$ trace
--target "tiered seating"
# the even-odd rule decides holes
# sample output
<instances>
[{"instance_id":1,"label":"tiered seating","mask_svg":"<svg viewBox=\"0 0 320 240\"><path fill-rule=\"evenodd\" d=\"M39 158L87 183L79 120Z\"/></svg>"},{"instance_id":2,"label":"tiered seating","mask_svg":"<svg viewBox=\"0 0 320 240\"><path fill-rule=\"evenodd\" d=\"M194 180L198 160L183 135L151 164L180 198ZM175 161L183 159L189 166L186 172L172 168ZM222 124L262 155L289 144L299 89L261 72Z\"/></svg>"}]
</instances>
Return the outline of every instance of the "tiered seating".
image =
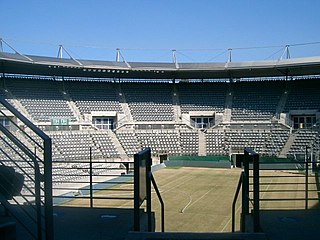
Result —
<instances>
[{"instance_id":1,"label":"tiered seating","mask_svg":"<svg viewBox=\"0 0 320 240\"><path fill-rule=\"evenodd\" d=\"M128 102L132 116L135 121L173 121L174 116L173 111L172 96L172 92L170 84L154 84L147 83L143 84L126 84L122 86L123 93L125 94L126 101Z\"/></svg>"},{"instance_id":2,"label":"tiered seating","mask_svg":"<svg viewBox=\"0 0 320 240\"><path fill-rule=\"evenodd\" d=\"M53 144L58 150L60 152L64 159L59 159L69 161L80 160L89 160L90 155L89 152L90 146L92 149L92 158L97 159L102 158L102 153L94 143L89 133L88 132L74 131L69 132L52 132L48 134L52 137Z\"/></svg>"},{"instance_id":3,"label":"tiered seating","mask_svg":"<svg viewBox=\"0 0 320 240\"><path fill-rule=\"evenodd\" d=\"M265 145L270 133L269 131L265 130L247 130L243 129L245 130L230 130L225 132L225 140L226 138L227 149L233 148L242 149L245 147L249 147L256 151L257 153L264 154L265 152Z\"/></svg>"},{"instance_id":4,"label":"tiered seating","mask_svg":"<svg viewBox=\"0 0 320 240\"><path fill-rule=\"evenodd\" d=\"M199 149L199 136L197 131L180 131L181 152L182 155L198 155Z\"/></svg>"},{"instance_id":5,"label":"tiered seating","mask_svg":"<svg viewBox=\"0 0 320 240\"><path fill-rule=\"evenodd\" d=\"M89 175L88 174L89 164L81 163L53 163L52 170L52 177L53 185L55 185L68 182L73 182L82 178Z\"/></svg>"},{"instance_id":6,"label":"tiered seating","mask_svg":"<svg viewBox=\"0 0 320 240\"><path fill-rule=\"evenodd\" d=\"M195 83L178 83L177 88L179 95L181 110L182 113L188 113L191 111L213 111L221 113L224 110L226 94L226 89L227 85L224 83L214 83L216 84L208 83L201 83L203 84Z\"/></svg>"},{"instance_id":7,"label":"tiered seating","mask_svg":"<svg viewBox=\"0 0 320 240\"><path fill-rule=\"evenodd\" d=\"M81 113L90 113L93 111L112 111L122 113L123 111L119 102L119 97L117 92L114 88L114 84L106 83L95 82L91 83L83 82L72 82L67 84L67 90L71 98L75 103L79 109Z\"/></svg>"},{"instance_id":8,"label":"tiered seating","mask_svg":"<svg viewBox=\"0 0 320 240\"><path fill-rule=\"evenodd\" d=\"M288 153L289 155L300 154L305 154L307 145L309 147L317 148L318 146L317 147L319 140L319 136L318 132L309 130L300 130L295 133L295 135L296 135L293 143L290 148L290 149Z\"/></svg>"},{"instance_id":9,"label":"tiered seating","mask_svg":"<svg viewBox=\"0 0 320 240\"><path fill-rule=\"evenodd\" d=\"M136 134L138 139L141 143L143 148L146 147L151 147L152 149L152 153L154 154L158 154L165 153L169 155L180 155L181 151L181 147L179 141L179 137L178 132L174 131L159 131L153 130L155 131L147 132L137 131Z\"/></svg>"},{"instance_id":10,"label":"tiered seating","mask_svg":"<svg viewBox=\"0 0 320 240\"><path fill-rule=\"evenodd\" d=\"M108 132L108 131L99 132L93 131L89 132L79 131L72 131L68 132L52 132L48 134L53 138L53 143L54 160L89 160L90 155L89 150L91 146L92 152L92 158L94 159L115 158L119 157L119 154Z\"/></svg>"},{"instance_id":11,"label":"tiered seating","mask_svg":"<svg viewBox=\"0 0 320 240\"><path fill-rule=\"evenodd\" d=\"M136 132L131 131L129 132L121 131L120 133L120 131L116 133L119 141L128 156L133 156L133 155L141 150L141 143L139 143L139 142L135 133Z\"/></svg>"},{"instance_id":12,"label":"tiered seating","mask_svg":"<svg viewBox=\"0 0 320 240\"><path fill-rule=\"evenodd\" d=\"M108 158L115 158L119 157L119 154L108 132L95 132L90 134L96 147L102 152L103 157Z\"/></svg>"},{"instance_id":13,"label":"tiered seating","mask_svg":"<svg viewBox=\"0 0 320 240\"><path fill-rule=\"evenodd\" d=\"M234 96L233 97L232 114L231 119L234 121L250 121L269 120L275 115L276 109L282 94L284 91L284 84L281 82L269 82L245 83L241 82L239 83L235 83L233 87Z\"/></svg>"},{"instance_id":14,"label":"tiered seating","mask_svg":"<svg viewBox=\"0 0 320 240\"><path fill-rule=\"evenodd\" d=\"M59 88L58 82L56 82L45 80L40 81L28 80L16 80L8 81L7 87L11 92L14 96L25 108L28 112L36 121L45 122L49 121L53 118L62 118L69 119L72 121L76 121L76 117L73 113Z\"/></svg>"},{"instance_id":15,"label":"tiered seating","mask_svg":"<svg viewBox=\"0 0 320 240\"><path fill-rule=\"evenodd\" d=\"M277 156L281 151L288 139L290 132L289 134L289 129L273 129L270 131L270 135L269 138L266 142L266 146L265 153L268 155Z\"/></svg>"},{"instance_id":16,"label":"tiered seating","mask_svg":"<svg viewBox=\"0 0 320 240\"><path fill-rule=\"evenodd\" d=\"M319 79L316 79L312 80L298 80L288 83L289 93L288 91L288 96L284 111L288 112L291 110L320 110L320 86Z\"/></svg>"},{"instance_id":17,"label":"tiered seating","mask_svg":"<svg viewBox=\"0 0 320 240\"><path fill-rule=\"evenodd\" d=\"M226 146L225 139L225 135L223 131L211 130L206 132L206 143L207 155L228 155L229 150Z\"/></svg>"},{"instance_id":18,"label":"tiered seating","mask_svg":"<svg viewBox=\"0 0 320 240\"><path fill-rule=\"evenodd\" d=\"M49 128L47 123L53 118L66 118L72 121L77 121L73 111L77 112L76 106L82 115L96 111L122 113L130 111L134 121L138 121L139 130L134 130L129 122L128 131L122 130L117 130L117 137L127 155L131 156L143 147L150 146L156 154L167 153L173 155L198 155L200 146L198 132L181 126L182 121L176 122L167 122L173 121L182 113L209 111L223 113L226 105L226 99L232 106L231 122L230 126L220 123L225 127L223 131L215 129L207 129L205 142L207 155L228 155L231 148L251 147L261 154L278 155L286 144L289 134L289 130L283 129L274 129L267 126L277 110L284 108L284 113L293 110L302 110L297 112L303 114L303 110L320 110L320 83L318 79L309 80L244 82L228 83L223 82L205 83L190 83L182 82L174 84L168 83L134 83L122 82L119 86L110 82L69 81L64 83L42 79L24 79L8 78L2 85L0 95L18 100L22 105L39 124L45 128ZM53 161L89 159L89 147L93 148L93 157L97 159L114 158L119 157L119 153L108 132L92 131L50 132L53 139ZM314 133L305 136L300 131L288 154L300 153L304 147L314 140ZM248 121L265 121L253 129L248 129ZM170 128L179 130L149 130L156 126L160 129ZM123 110L119 101L129 103ZM311 113L314 120L317 116L313 111L309 111L305 114ZM226 94L229 87L232 92L232 98ZM71 128L78 128L77 122L73 122ZM245 125L244 129L239 127L232 128L236 125ZM75 105L67 103L74 100ZM174 109L173 102L178 105ZM156 121L162 123L146 123ZM284 95L286 88L288 96ZM10 91L5 91L4 86ZM15 107L21 107L19 103ZM226 116L222 119L230 119Z\"/></svg>"}]
</instances>

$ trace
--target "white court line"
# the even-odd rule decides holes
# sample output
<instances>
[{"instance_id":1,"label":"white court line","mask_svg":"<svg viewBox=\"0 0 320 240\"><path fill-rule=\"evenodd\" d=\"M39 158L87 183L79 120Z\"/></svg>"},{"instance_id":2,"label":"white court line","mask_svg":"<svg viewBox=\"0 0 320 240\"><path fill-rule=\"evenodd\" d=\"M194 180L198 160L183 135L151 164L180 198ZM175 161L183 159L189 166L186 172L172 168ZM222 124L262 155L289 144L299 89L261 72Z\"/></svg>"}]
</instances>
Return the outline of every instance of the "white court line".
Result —
<instances>
[{"instance_id":1,"label":"white court line","mask_svg":"<svg viewBox=\"0 0 320 240\"><path fill-rule=\"evenodd\" d=\"M224 232L226 228L230 223L232 221L232 217L230 217L228 221L220 232ZM271 184L272 183L274 178L272 178L272 181L268 184L265 193L264 191L261 197L262 199L266 193L266 192L269 188ZM236 216L239 211L241 207L241 204L236 210L235 214ZM273 177L275 173L274 171L272 177Z\"/></svg>"},{"instance_id":2,"label":"white court line","mask_svg":"<svg viewBox=\"0 0 320 240\"><path fill-rule=\"evenodd\" d=\"M199 198L195 201L189 205L184 208L184 210L188 207L192 206L193 205L199 201L203 198L213 190L215 189L215 186L209 190Z\"/></svg>"}]
</instances>

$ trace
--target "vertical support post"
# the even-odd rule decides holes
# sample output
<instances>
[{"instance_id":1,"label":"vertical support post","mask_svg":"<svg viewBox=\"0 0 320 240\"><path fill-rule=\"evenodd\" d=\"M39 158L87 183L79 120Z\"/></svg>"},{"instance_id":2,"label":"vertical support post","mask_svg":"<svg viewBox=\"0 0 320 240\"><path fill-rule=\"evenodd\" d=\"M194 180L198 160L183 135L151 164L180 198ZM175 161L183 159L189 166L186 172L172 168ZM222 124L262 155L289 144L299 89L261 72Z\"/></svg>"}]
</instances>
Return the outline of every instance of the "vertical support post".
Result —
<instances>
[{"instance_id":1,"label":"vertical support post","mask_svg":"<svg viewBox=\"0 0 320 240\"><path fill-rule=\"evenodd\" d=\"M172 51L172 57L173 63L174 63L176 68L179 69L179 66L176 55L176 51L174 48Z\"/></svg>"},{"instance_id":2,"label":"vertical support post","mask_svg":"<svg viewBox=\"0 0 320 240\"><path fill-rule=\"evenodd\" d=\"M309 209L308 208L308 181L309 169L308 152L308 146L306 146L305 153L305 210Z\"/></svg>"},{"instance_id":3,"label":"vertical support post","mask_svg":"<svg viewBox=\"0 0 320 240\"><path fill-rule=\"evenodd\" d=\"M140 231L140 205L139 198L140 186L139 181L140 183L139 165L139 157L136 153L134 156L134 229L132 230L136 231Z\"/></svg>"},{"instance_id":4,"label":"vertical support post","mask_svg":"<svg viewBox=\"0 0 320 240\"><path fill-rule=\"evenodd\" d=\"M241 222L241 228L240 226L241 232L246 232L246 217L249 213L249 153L248 153L245 148L244 154L243 169L243 179L242 198L242 203Z\"/></svg>"},{"instance_id":5,"label":"vertical support post","mask_svg":"<svg viewBox=\"0 0 320 240\"><path fill-rule=\"evenodd\" d=\"M37 235L39 240L42 240L42 225L41 206L41 192L40 175L39 168L36 157L37 152L36 151L36 147L34 147L34 159L35 167L34 165L35 175L35 199L36 207L37 229Z\"/></svg>"},{"instance_id":6,"label":"vertical support post","mask_svg":"<svg viewBox=\"0 0 320 240\"><path fill-rule=\"evenodd\" d=\"M90 182L90 208L93 208L93 178L92 174L93 176L92 161L92 149L90 146L89 151L90 163L90 167L89 174L90 174L89 178Z\"/></svg>"},{"instance_id":7,"label":"vertical support post","mask_svg":"<svg viewBox=\"0 0 320 240\"><path fill-rule=\"evenodd\" d=\"M63 57L63 46L61 45L59 45L58 56L59 59L62 59Z\"/></svg>"},{"instance_id":8,"label":"vertical support post","mask_svg":"<svg viewBox=\"0 0 320 240\"><path fill-rule=\"evenodd\" d=\"M253 192L253 200L254 198L253 207L253 231L256 232L260 232L260 197L259 174L259 155L257 154L255 154L252 156L253 160Z\"/></svg>"},{"instance_id":9,"label":"vertical support post","mask_svg":"<svg viewBox=\"0 0 320 240\"><path fill-rule=\"evenodd\" d=\"M161 210L161 231L164 232L165 230L165 222L164 207L164 203L159 190L157 186L156 182L153 176L152 172L150 172L150 178L156 193L160 202Z\"/></svg>"},{"instance_id":10,"label":"vertical support post","mask_svg":"<svg viewBox=\"0 0 320 240\"><path fill-rule=\"evenodd\" d=\"M44 139L44 179L45 209L45 239L48 240L53 240L54 238L53 216L53 207L52 186L52 142L50 137Z\"/></svg>"},{"instance_id":11,"label":"vertical support post","mask_svg":"<svg viewBox=\"0 0 320 240\"><path fill-rule=\"evenodd\" d=\"M120 62L120 48L117 48L116 51L116 62Z\"/></svg>"},{"instance_id":12,"label":"vertical support post","mask_svg":"<svg viewBox=\"0 0 320 240\"><path fill-rule=\"evenodd\" d=\"M148 223L148 232L151 232L152 230L152 214L151 189L151 180L150 175L152 174L151 171L152 160L151 159L151 151L149 151L148 154L146 164L146 186L147 200L146 198L147 203L147 207Z\"/></svg>"},{"instance_id":13,"label":"vertical support post","mask_svg":"<svg viewBox=\"0 0 320 240\"><path fill-rule=\"evenodd\" d=\"M227 61L228 63L232 62L232 48L229 48L228 51L228 60Z\"/></svg>"}]
</instances>

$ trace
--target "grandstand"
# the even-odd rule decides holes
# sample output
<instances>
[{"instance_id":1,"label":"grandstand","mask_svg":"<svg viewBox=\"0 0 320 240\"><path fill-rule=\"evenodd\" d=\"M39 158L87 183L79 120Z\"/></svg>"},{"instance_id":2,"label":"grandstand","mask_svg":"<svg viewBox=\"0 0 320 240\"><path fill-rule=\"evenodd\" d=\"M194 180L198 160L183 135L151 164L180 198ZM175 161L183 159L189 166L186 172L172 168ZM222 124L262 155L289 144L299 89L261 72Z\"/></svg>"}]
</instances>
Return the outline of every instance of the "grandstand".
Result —
<instances>
[{"instance_id":1,"label":"grandstand","mask_svg":"<svg viewBox=\"0 0 320 240\"><path fill-rule=\"evenodd\" d=\"M261 156L280 158L304 159L307 148L319 159L320 85L320 58L286 59L275 61L208 63L191 64L187 63L148 63L93 61L23 55L0 52L0 96L8 101L12 106L52 139L52 161L53 185L84 179L92 161L95 162L96 176L107 174L112 170L128 169L133 156L138 151L147 147L152 148L153 160L158 163L164 157L168 159L176 157L195 157L230 160L245 147L250 147ZM23 144L31 147L29 135L36 139L37 136L27 129L26 135L14 130L17 126L25 129L24 123L2 107L3 113L0 117L1 125L12 130L16 136L22 137ZM16 152L3 143L0 154L1 159L16 159ZM35 155L39 155L45 150L40 146L35 146ZM2 142L12 141L3 136Z\"/></svg>"},{"instance_id":2,"label":"grandstand","mask_svg":"<svg viewBox=\"0 0 320 240\"><path fill-rule=\"evenodd\" d=\"M24 114L52 137L55 155L53 159L62 158L68 159L85 158L89 154L77 150L94 147L94 158L128 158L138 149L152 146L156 155L165 154L172 156L190 156L231 155L233 150L249 146L262 155L279 157L289 147L287 154L299 153L299 148L303 150L293 138L298 133L309 132L308 144L314 145L318 142L319 102L319 82L318 78L308 79L297 79L288 81L276 80L271 81L229 82L202 82L154 83L110 82L109 78L107 82L93 80L61 81L50 79L3 74L1 78L2 95L15 106L17 110ZM72 152L76 152L76 157Z\"/></svg>"}]
</instances>

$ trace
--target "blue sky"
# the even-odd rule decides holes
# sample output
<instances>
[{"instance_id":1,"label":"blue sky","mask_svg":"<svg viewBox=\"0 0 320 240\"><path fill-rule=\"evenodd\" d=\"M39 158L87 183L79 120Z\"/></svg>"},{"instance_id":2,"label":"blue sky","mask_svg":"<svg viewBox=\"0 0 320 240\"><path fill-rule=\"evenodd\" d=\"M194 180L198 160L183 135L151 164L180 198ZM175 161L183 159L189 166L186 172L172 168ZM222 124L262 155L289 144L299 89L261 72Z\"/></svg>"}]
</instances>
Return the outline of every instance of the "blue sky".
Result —
<instances>
[{"instance_id":1,"label":"blue sky","mask_svg":"<svg viewBox=\"0 0 320 240\"><path fill-rule=\"evenodd\" d=\"M218 62L227 60L227 49L232 48L232 61L275 59L281 58L285 44L315 43L320 42L320 0L176 0L52 0L0 0L0 37L9 43L21 53L34 55L57 56L59 43L63 45L75 58L90 59L115 60L116 48L120 48L122 54L127 61L153 61L168 62L172 61L172 49L177 49L176 55L179 62ZM290 46L291 57L320 56L320 43L295 46ZM10 51L5 45L3 50ZM275 46L268 48L260 48L266 46Z\"/></svg>"}]
</instances>

